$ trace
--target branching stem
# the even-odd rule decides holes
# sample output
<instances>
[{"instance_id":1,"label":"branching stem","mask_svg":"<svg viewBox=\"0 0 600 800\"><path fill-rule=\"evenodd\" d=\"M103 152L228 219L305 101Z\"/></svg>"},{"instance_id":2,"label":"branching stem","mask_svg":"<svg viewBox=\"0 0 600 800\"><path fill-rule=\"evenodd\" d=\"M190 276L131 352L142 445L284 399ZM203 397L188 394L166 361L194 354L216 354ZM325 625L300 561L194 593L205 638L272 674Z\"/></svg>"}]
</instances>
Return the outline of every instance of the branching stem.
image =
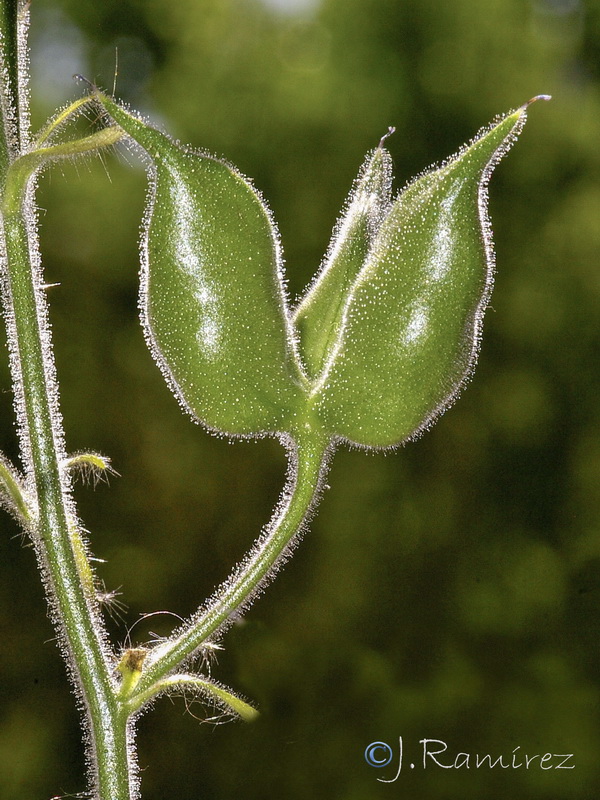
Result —
<instances>
[{"instance_id":1,"label":"branching stem","mask_svg":"<svg viewBox=\"0 0 600 800\"><path fill-rule=\"evenodd\" d=\"M28 143L29 121L27 117L25 59L19 59L19 26L26 26L26 3L19 0L0 0L0 57L5 69L0 81L0 241L1 288L11 354L11 366L25 479L22 489L18 472L0 461L0 487L31 534L55 626L73 683L84 707L93 795L95 800L133 800L138 797L134 758L130 740L134 717L156 694L186 686L212 697L248 720L257 713L233 693L201 676L175 672L190 655L219 635L236 614L242 613L284 560L316 501L332 442L318 427L299 426L289 443L294 467L277 512L254 548L207 604L166 643L149 651L143 648L128 650L120 661L111 650L99 610L95 580L78 525L71 493L70 466L101 460L89 453L66 459L52 347L38 246L38 237L32 176L48 160L96 151L117 141L123 134L120 128L110 126L81 139L48 144L49 138L71 114L76 113L89 99L78 100L51 120L31 148Z\"/></svg>"},{"instance_id":2,"label":"branching stem","mask_svg":"<svg viewBox=\"0 0 600 800\"><path fill-rule=\"evenodd\" d=\"M294 443L294 455L295 473L292 477L292 483L284 493L281 506L275 513L263 536L249 554L207 604L190 622L185 624L169 641L151 652L145 670L129 700L134 706L137 699L148 693L152 694L152 687L159 683L207 640L225 626L233 614L246 606L273 573L279 560L284 557L296 535L301 529L317 499L327 465L331 443L327 437L313 429L296 435Z\"/></svg>"}]
</instances>

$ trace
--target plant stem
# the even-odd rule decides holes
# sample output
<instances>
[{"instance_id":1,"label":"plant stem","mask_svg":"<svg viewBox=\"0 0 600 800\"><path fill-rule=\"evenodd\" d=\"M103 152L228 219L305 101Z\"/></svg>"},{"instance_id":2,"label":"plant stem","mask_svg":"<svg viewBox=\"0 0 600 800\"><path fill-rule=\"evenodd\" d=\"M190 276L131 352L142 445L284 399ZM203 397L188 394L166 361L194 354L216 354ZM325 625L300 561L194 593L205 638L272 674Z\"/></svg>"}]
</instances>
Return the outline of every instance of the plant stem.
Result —
<instances>
[{"instance_id":1,"label":"plant stem","mask_svg":"<svg viewBox=\"0 0 600 800\"><path fill-rule=\"evenodd\" d=\"M167 642L150 652L142 676L130 698L131 705L136 705L136 699L149 690L196 650L204 642L223 628L235 613L241 613L264 586L266 580L274 575L278 565L288 552L297 533L301 530L317 499L327 466L331 444L329 438L314 429L295 436L293 463L296 469L290 477L279 506L261 538L245 559L202 609Z\"/></svg>"},{"instance_id":2,"label":"plant stem","mask_svg":"<svg viewBox=\"0 0 600 800\"><path fill-rule=\"evenodd\" d=\"M21 139L20 121L21 117L20 108L23 99L19 84L19 23L25 24L25 17L18 18L24 14L23 4L17 0L1 0L0 5L0 63L3 69L2 79L4 83L4 102L0 102L0 126L2 133L0 137L0 170L3 177L10 162L15 157L18 143ZM12 102L6 102L7 98L11 98Z\"/></svg>"},{"instance_id":3,"label":"plant stem","mask_svg":"<svg viewBox=\"0 0 600 800\"><path fill-rule=\"evenodd\" d=\"M31 150L12 161L7 170L2 204L6 213L17 212L20 208L22 203L23 187L35 171L46 162L53 159L67 158L92 152L96 153L99 149L113 145L123 137L123 131L116 126L112 126L85 137Z\"/></svg>"},{"instance_id":4,"label":"plant stem","mask_svg":"<svg viewBox=\"0 0 600 800\"><path fill-rule=\"evenodd\" d=\"M79 532L71 490L40 259L32 175L45 159L67 156L113 144L123 133L110 127L82 139L29 150L28 141L29 124L26 97L26 59L18 57L27 23L27 4L21 0L0 0L0 56L4 71L0 73L0 241L1 288L10 346L10 362L27 496L31 497L31 514L27 518L54 623L69 672L84 709L93 797L97 800L131 800L139 794L131 745L133 717L155 693L183 683L210 693L249 718L254 711L228 691L197 676L169 675L200 646L221 632L234 615L244 611L288 553L315 502L327 464L331 441L319 428L308 424L287 441L294 451L293 465L285 492L271 522L246 559L207 604L167 644L152 651L129 651L118 667L126 677L133 669L142 675L118 684L116 658L110 648L97 602L93 579ZM65 118L85 103L80 100L54 118L37 142L44 142ZM2 477L9 492L20 495L7 466Z\"/></svg>"},{"instance_id":5,"label":"plant stem","mask_svg":"<svg viewBox=\"0 0 600 800\"><path fill-rule=\"evenodd\" d=\"M4 215L3 247L5 261L4 300L7 317L10 323L11 365L17 400L23 459L36 490L38 518L34 539L54 622L67 652L73 678L84 701L87 714L87 726L92 736L96 791L103 800L124 800L129 798L126 732L112 680L110 658L98 612L87 602L69 533L69 520L73 518L70 498L61 474L63 434L60 425L45 305L39 278L31 262L36 253L35 230L20 213Z\"/></svg>"},{"instance_id":6,"label":"plant stem","mask_svg":"<svg viewBox=\"0 0 600 800\"><path fill-rule=\"evenodd\" d=\"M37 502L37 521L33 528L33 539L53 619L73 682L85 708L85 722L90 742L88 756L95 797L104 800L127 800L131 797L127 748L127 719L116 697L116 680L111 676L113 665L101 619L94 603L86 597L71 540L70 527L76 523L68 482L61 467L65 457L49 326L38 253L37 226L32 187L24 192L23 201L7 209L3 202L0 237L3 274L2 290L11 354L10 362L18 420L22 458L28 480L34 489ZM13 71L2 87L3 121L0 152L12 162L25 145L18 132L29 125L17 94L25 84L26 76L13 73L23 63L13 57L17 47L16 3L12 0L0 2L0 35L3 39L2 56L13 59L4 68ZM17 141L11 140L11 129L17 132Z\"/></svg>"}]
</instances>

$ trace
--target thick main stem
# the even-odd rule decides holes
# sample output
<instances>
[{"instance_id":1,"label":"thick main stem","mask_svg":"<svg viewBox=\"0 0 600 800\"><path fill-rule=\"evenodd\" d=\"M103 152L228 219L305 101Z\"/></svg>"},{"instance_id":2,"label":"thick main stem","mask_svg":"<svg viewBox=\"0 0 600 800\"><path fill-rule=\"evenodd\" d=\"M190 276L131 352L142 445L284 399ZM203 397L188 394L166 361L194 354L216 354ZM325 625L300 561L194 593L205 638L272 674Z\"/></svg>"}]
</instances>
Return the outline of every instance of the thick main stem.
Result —
<instances>
[{"instance_id":1,"label":"thick main stem","mask_svg":"<svg viewBox=\"0 0 600 800\"><path fill-rule=\"evenodd\" d=\"M285 556L295 536L301 529L316 501L326 468L331 444L329 439L317 430L313 429L296 434L294 441L294 469L280 505L264 534L247 557L201 611L175 634L174 638L152 653L131 700L132 707L136 705L136 698L146 692L225 625L230 618L244 609L273 574L280 559Z\"/></svg>"},{"instance_id":2,"label":"thick main stem","mask_svg":"<svg viewBox=\"0 0 600 800\"><path fill-rule=\"evenodd\" d=\"M0 95L0 129L3 133L0 137L0 173L4 175L11 161L15 157L18 143L21 139L21 94L19 90L19 33L20 25L24 24L24 20L21 16L24 12L22 3L17 0L0 0L0 81L2 88Z\"/></svg>"},{"instance_id":3,"label":"thick main stem","mask_svg":"<svg viewBox=\"0 0 600 800\"><path fill-rule=\"evenodd\" d=\"M35 487L38 509L35 543L55 624L67 655L71 673L84 702L89 730L93 745L90 757L97 795L102 800L130 800L128 769L126 723L115 696L109 654L103 640L103 628L97 612L87 601L69 534L70 499L61 474L62 434L43 293L35 263L37 247L34 222L28 223L20 210L3 214L4 301L11 346L11 366L18 410L23 460Z\"/></svg>"},{"instance_id":4,"label":"thick main stem","mask_svg":"<svg viewBox=\"0 0 600 800\"><path fill-rule=\"evenodd\" d=\"M37 517L31 526L35 548L54 622L73 682L83 702L89 741L88 762L92 776L94 796L100 800L131 800L127 745L127 718L116 697L116 683L111 674L113 667L99 613L84 589L70 534L76 519L68 487L61 468L65 457L52 350L38 251L37 230L33 193L8 178L9 169L25 148L28 128L26 54L27 3L21 0L0 0L0 182L2 190L0 221L0 252L2 271L2 297L11 353L10 363L14 389L22 456L30 491L35 494Z\"/></svg>"}]
</instances>

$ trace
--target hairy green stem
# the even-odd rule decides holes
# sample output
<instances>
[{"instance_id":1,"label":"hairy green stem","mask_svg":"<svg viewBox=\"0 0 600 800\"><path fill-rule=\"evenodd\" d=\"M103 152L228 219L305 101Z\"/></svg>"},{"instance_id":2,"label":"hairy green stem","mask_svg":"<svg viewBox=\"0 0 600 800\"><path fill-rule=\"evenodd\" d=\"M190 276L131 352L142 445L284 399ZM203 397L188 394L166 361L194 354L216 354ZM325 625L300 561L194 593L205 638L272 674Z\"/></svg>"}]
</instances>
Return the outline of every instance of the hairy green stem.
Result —
<instances>
[{"instance_id":1,"label":"hairy green stem","mask_svg":"<svg viewBox=\"0 0 600 800\"><path fill-rule=\"evenodd\" d=\"M2 89L0 93L0 126L2 133L0 137L0 173L4 175L11 160L15 157L18 142L22 140L20 128L21 110L21 104L24 99L19 84L19 33L20 23L24 25L25 4L19 0L1 0L0 5L0 63L2 67L0 78Z\"/></svg>"},{"instance_id":2,"label":"hairy green stem","mask_svg":"<svg viewBox=\"0 0 600 800\"><path fill-rule=\"evenodd\" d=\"M35 515L32 508L31 499L25 489L21 478L17 473L13 466L4 457L0 457L0 494L8 507L25 528L29 529Z\"/></svg>"},{"instance_id":3,"label":"hairy green stem","mask_svg":"<svg viewBox=\"0 0 600 800\"><path fill-rule=\"evenodd\" d=\"M236 611L243 609L263 586L266 579L274 574L278 561L284 556L294 537L302 527L317 499L319 489L327 466L330 440L314 429L295 435L294 448L295 473L291 478L293 482L284 493L280 508L276 512L264 535L246 559L232 574L203 609L177 632L173 638L150 653L140 679L130 699L132 704L177 667L209 638L220 630Z\"/></svg>"},{"instance_id":4,"label":"hairy green stem","mask_svg":"<svg viewBox=\"0 0 600 800\"><path fill-rule=\"evenodd\" d=\"M49 335L42 293L32 262L35 251L34 229L20 212L5 215L3 221L3 247L5 264L4 295L5 311L13 329L9 331L12 351L11 363L19 410L23 460L35 486L39 514L34 539L54 619L63 645L67 650L73 678L84 701L93 743L95 789L102 800L129 800L129 792L126 729L113 684L109 654L104 642L103 629L98 613L87 600L70 535L72 515L68 493L61 476L62 436L49 352Z\"/></svg>"},{"instance_id":5,"label":"hairy green stem","mask_svg":"<svg viewBox=\"0 0 600 800\"><path fill-rule=\"evenodd\" d=\"M36 495L38 515L32 535L54 622L72 679L83 702L90 745L88 756L95 797L99 800L127 800L131 797L129 771L126 714L117 700L113 665L100 616L92 597L86 596L70 533L76 521L68 484L61 466L65 458L49 326L38 253L37 224L32 189L26 190L26 179L9 181L8 174L25 147L24 132L29 128L23 93L27 76L18 73L24 62L17 57L20 41L19 25L26 26L26 5L15 0L0 0L0 35L3 64L0 160L4 190L1 207L0 254L2 261L2 294L11 352L10 362L16 403L22 458L27 477ZM7 184L14 190L6 192Z\"/></svg>"},{"instance_id":6,"label":"hairy green stem","mask_svg":"<svg viewBox=\"0 0 600 800\"><path fill-rule=\"evenodd\" d=\"M93 152L97 152L100 148L108 147L119 141L124 135L120 128L112 126L85 137L46 147L42 147L26 152L11 163L7 171L3 201L5 212L17 212L21 206L23 187L33 172L49 161L55 159L68 158Z\"/></svg>"}]
</instances>

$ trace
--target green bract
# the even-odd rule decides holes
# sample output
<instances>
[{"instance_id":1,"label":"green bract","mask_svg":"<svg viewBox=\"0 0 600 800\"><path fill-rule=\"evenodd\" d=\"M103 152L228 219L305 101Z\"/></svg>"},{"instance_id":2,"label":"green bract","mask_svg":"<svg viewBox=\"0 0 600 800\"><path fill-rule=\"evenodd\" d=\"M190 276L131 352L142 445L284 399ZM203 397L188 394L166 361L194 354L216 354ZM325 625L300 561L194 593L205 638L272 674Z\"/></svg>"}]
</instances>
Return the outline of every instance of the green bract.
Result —
<instances>
[{"instance_id":1,"label":"green bract","mask_svg":"<svg viewBox=\"0 0 600 800\"><path fill-rule=\"evenodd\" d=\"M343 322L345 307L353 285L364 265L384 215L387 211L391 200L391 159L388 152L381 146L368 156L347 202L345 212L335 228L326 258L320 272L296 310L294 320L299 333L302 358L311 377L318 378L336 345Z\"/></svg>"},{"instance_id":2,"label":"green bract","mask_svg":"<svg viewBox=\"0 0 600 800\"><path fill-rule=\"evenodd\" d=\"M187 151L103 95L97 97L116 123L146 151L153 162L154 188L146 220L142 277L142 308L149 345L176 395L191 412L208 426L229 434L256 435L267 432L318 430L321 438L342 439L367 447L388 447L404 442L426 427L452 402L476 361L482 319L492 286L493 260L487 210L487 184L494 167L518 134L526 120L526 105L504 117L446 163L415 180L391 200L391 158L381 143L367 158L336 227L324 263L292 316L287 312L277 234L261 197L233 167L209 156Z\"/></svg>"}]
</instances>

